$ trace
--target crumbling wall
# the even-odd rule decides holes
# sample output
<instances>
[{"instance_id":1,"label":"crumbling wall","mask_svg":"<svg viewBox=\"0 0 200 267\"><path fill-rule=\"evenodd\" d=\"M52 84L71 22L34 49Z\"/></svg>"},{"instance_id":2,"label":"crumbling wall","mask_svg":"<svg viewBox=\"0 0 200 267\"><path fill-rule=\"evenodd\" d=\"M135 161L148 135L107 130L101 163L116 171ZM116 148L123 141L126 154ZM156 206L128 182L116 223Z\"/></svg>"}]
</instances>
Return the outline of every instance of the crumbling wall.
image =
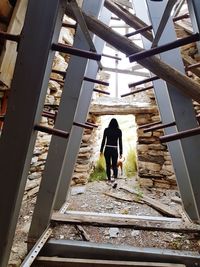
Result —
<instances>
[{"instance_id":1,"label":"crumbling wall","mask_svg":"<svg viewBox=\"0 0 200 267\"><path fill-rule=\"evenodd\" d=\"M152 105L154 105L155 109L148 113L144 114L136 114L135 116L138 127L137 132L137 162L138 172L137 177L139 182L141 186L152 187L168 188L172 188L176 186L176 182L170 154L168 153L167 145L160 142L159 137L163 135L163 130L158 130L150 132L144 133L143 129L139 129L139 126L160 121L161 121L155 99L153 91L148 91L147 95L148 95Z\"/></svg>"}]
</instances>

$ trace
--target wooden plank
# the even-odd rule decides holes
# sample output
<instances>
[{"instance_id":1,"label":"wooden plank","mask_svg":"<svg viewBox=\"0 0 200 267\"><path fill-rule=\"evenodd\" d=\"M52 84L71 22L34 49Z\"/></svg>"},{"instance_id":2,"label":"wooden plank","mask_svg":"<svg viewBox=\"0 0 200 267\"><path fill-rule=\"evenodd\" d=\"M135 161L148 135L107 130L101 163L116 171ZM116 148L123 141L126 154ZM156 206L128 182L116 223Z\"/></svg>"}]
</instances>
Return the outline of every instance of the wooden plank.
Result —
<instances>
[{"instance_id":1,"label":"wooden plank","mask_svg":"<svg viewBox=\"0 0 200 267\"><path fill-rule=\"evenodd\" d=\"M83 227L79 225L75 225L75 227L78 232L82 237L84 241L90 241L90 237L89 236Z\"/></svg>"},{"instance_id":2,"label":"wooden plank","mask_svg":"<svg viewBox=\"0 0 200 267\"><path fill-rule=\"evenodd\" d=\"M1 0L0 3L0 14L1 20L2 18L7 20L10 16L12 11L12 6L10 4L8 0Z\"/></svg>"},{"instance_id":3,"label":"wooden plank","mask_svg":"<svg viewBox=\"0 0 200 267\"><path fill-rule=\"evenodd\" d=\"M122 189L137 196L141 199L140 200L145 202L148 205L152 207L163 214L168 216L175 217L181 217L181 215L177 213L179 212L174 210L170 209L170 207L155 200L149 197L137 192L136 190L123 187L119 188Z\"/></svg>"},{"instance_id":4,"label":"wooden plank","mask_svg":"<svg viewBox=\"0 0 200 267\"><path fill-rule=\"evenodd\" d=\"M53 222L64 223L68 224L89 225L99 227L113 227L126 228L138 230L154 231L173 232L188 233L195 232L193 233L200 232L200 227L199 225L189 224L185 225L184 223L178 222L180 223L162 222L142 221L138 221L134 219L126 218L126 219L122 216L117 218L111 215L110 216L106 216L102 213L97 216L86 215L82 214L75 214L69 213L65 214L53 213L51 220Z\"/></svg>"},{"instance_id":5,"label":"wooden plank","mask_svg":"<svg viewBox=\"0 0 200 267\"><path fill-rule=\"evenodd\" d=\"M81 259L69 258L49 257L38 257L35 262L33 266L51 266L55 267L55 266L59 267L60 266L81 267L113 267L117 266L120 267L127 266L148 267L184 267L186 266L182 264L164 263L143 262L124 261L106 260Z\"/></svg>"},{"instance_id":6,"label":"wooden plank","mask_svg":"<svg viewBox=\"0 0 200 267\"><path fill-rule=\"evenodd\" d=\"M171 197L171 201L172 201L178 204L182 204L182 202L181 198L177 197L176 195L175 197Z\"/></svg>"},{"instance_id":7,"label":"wooden plank","mask_svg":"<svg viewBox=\"0 0 200 267\"><path fill-rule=\"evenodd\" d=\"M137 197L129 197L125 196L127 197L121 196L120 194L114 193L110 193L106 192L104 193L107 197L108 196L112 197L121 201L121 200L123 201L134 202L142 204L143 202L138 200Z\"/></svg>"},{"instance_id":8,"label":"wooden plank","mask_svg":"<svg viewBox=\"0 0 200 267\"><path fill-rule=\"evenodd\" d=\"M4 53L2 53L0 60L0 81L2 81L6 86L10 87L11 82L12 80L17 54L17 44L13 42L7 40ZM17 3L13 13L12 16L7 32L10 33L16 34L20 34L24 23L24 21L27 5L28 0L18 0Z\"/></svg>"},{"instance_id":9,"label":"wooden plank","mask_svg":"<svg viewBox=\"0 0 200 267\"><path fill-rule=\"evenodd\" d=\"M173 223L171 222L180 223L182 222L182 219L178 218L174 218L159 216L144 216L146 215L140 216L140 215L122 214L104 213L95 212L77 211L69 210L65 212L65 214L89 216L93 216L99 218L97 217L102 217L102 216L106 218L107 217L119 218L124 220L129 219L133 219L137 221L146 221L161 222L161 223L168 222Z\"/></svg>"},{"instance_id":10,"label":"wooden plank","mask_svg":"<svg viewBox=\"0 0 200 267\"><path fill-rule=\"evenodd\" d=\"M195 81L189 78L185 75L179 71L173 68L169 65L163 62L156 56L152 56L138 61L138 63L162 79L174 86L183 93L189 97L190 97L200 103L200 85ZM105 41L123 53L128 56L143 51L142 49L127 38L123 36L111 29L106 25L102 23L98 20L85 14L84 15L85 20L90 31L91 31ZM66 14L73 17L72 11L71 13L69 5L66 10Z\"/></svg>"}]
</instances>

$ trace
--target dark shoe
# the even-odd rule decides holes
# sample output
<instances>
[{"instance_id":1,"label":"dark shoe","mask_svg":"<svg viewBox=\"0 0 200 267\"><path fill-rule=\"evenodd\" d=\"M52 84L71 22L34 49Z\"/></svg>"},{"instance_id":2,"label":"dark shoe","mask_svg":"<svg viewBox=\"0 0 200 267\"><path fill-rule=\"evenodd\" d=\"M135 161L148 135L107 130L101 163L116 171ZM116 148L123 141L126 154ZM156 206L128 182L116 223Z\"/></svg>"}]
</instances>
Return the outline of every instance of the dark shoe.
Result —
<instances>
[{"instance_id":1,"label":"dark shoe","mask_svg":"<svg viewBox=\"0 0 200 267\"><path fill-rule=\"evenodd\" d=\"M114 189L118 188L117 187L117 183L115 181L112 187Z\"/></svg>"}]
</instances>

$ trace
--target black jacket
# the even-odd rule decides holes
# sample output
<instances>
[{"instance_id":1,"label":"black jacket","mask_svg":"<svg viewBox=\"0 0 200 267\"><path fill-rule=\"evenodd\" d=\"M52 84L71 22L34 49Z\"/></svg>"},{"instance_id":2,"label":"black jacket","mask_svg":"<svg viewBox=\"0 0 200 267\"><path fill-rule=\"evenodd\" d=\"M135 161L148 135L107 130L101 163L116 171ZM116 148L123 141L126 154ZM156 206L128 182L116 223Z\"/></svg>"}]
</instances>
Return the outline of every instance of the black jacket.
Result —
<instances>
[{"instance_id":1,"label":"black jacket","mask_svg":"<svg viewBox=\"0 0 200 267\"><path fill-rule=\"evenodd\" d=\"M122 143L122 131L118 128L113 128L109 127L104 130L103 138L102 141L100 151L102 153L106 142L106 145L114 146L118 147L118 143L119 145L119 152L121 156L123 154Z\"/></svg>"}]
</instances>

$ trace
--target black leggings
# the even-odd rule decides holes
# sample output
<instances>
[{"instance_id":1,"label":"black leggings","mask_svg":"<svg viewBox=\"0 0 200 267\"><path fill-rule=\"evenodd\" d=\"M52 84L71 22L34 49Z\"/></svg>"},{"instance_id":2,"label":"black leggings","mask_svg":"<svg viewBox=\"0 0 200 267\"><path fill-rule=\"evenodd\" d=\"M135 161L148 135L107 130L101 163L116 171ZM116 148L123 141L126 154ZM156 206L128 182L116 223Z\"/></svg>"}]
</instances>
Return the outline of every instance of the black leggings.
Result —
<instances>
[{"instance_id":1,"label":"black leggings","mask_svg":"<svg viewBox=\"0 0 200 267\"><path fill-rule=\"evenodd\" d=\"M111 178L111 166L112 166L114 178L117 178L118 174L117 162L118 156L118 152L117 148L113 147L105 147L104 156L105 156L106 166L106 172L108 180L112 179Z\"/></svg>"}]
</instances>

